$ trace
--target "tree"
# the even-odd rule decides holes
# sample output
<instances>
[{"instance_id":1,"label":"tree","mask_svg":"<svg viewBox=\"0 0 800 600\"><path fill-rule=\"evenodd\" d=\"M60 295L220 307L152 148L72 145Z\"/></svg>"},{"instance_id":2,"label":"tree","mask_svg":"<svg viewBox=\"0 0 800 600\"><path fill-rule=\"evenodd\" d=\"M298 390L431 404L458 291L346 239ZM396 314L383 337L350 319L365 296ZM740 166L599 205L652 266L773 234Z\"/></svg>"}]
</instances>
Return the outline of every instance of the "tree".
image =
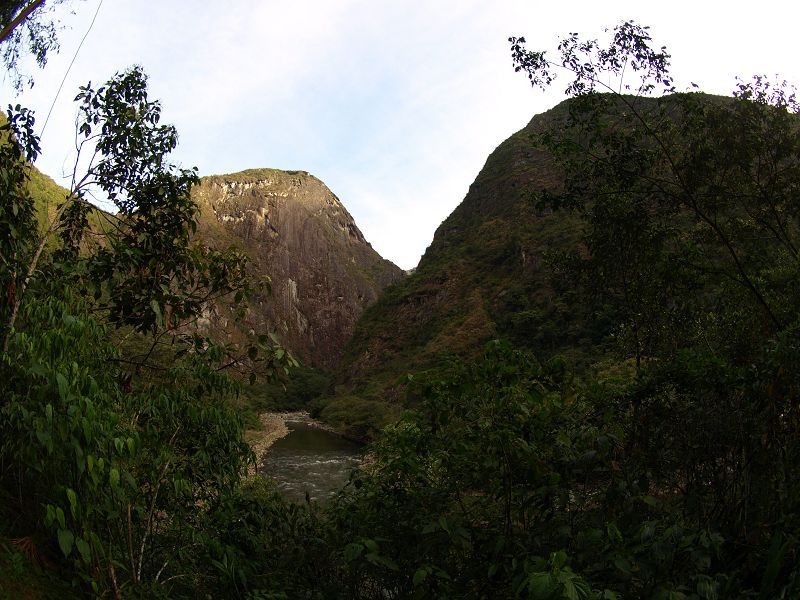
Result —
<instances>
[{"instance_id":1,"label":"tree","mask_svg":"<svg viewBox=\"0 0 800 600\"><path fill-rule=\"evenodd\" d=\"M34 118L32 113L18 106L15 110L9 110L8 120L0 127L0 171L3 175L0 196L4 201L0 205L0 321L7 323L17 304L18 287L22 281L19 271L24 258L30 255L38 240L34 205L27 191L31 161L35 159L39 152L38 141L33 131Z\"/></svg>"},{"instance_id":2,"label":"tree","mask_svg":"<svg viewBox=\"0 0 800 600\"><path fill-rule=\"evenodd\" d=\"M147 79L141 68L131 68L97 88L87 84L77 95L79 151L71 187L40 234L26 185L38 148L32 113L12 106L0 145L0 232L3 348L0 354L0 524L23 533L46 534L91 594L121 596L121 588L134 587L145 596L164 593L163 581L184 580L187 594L214 577L213 559L222 558L217 541L221 507L236 495L253 455L242 436L242 422L229 403L237 385L221 371L235 363L264 361L273 372L294 364L290 355L264 339L244 350L224 347L194 333L188 325L208 302L230 294L238 304L249 292L245 258L240 252L211 250L192 239L198 210L189 193L197 172L170 164L169 155L178 141L175 127L161 123L161 105L148 97ZM88 199L103 192L119 209L114 215L99 211ZM149 345L140 357L129 353L130 342ZM156 345L170 349L156 358ZM140 376L148 368L158 376Z\"/></svg>"},{"instance_id":3,"label":"tree","mask_svg":"<svg viewBox=\"0 0 800 600\"><path fill-rule=\"evenodd\" d=\"M611 213L601 214L611 201L618 208L623 200L646 204L644 231L652 225L669 230L668 223L681 215L694 221L701 230L692 240L698 249L715 252L716 267L726 279L741 287L775 334L788 324L762 283L763 251L775 244L785 251L789 260L797 256L796 203L792 193L797 175L797 100L786 84L772 85L762 77L740 84L734 94L735 100L711 99L699 94L674 94L667 50L653 51L648 29L627 21L615 29L610 44L605 48L596 40L581 41L574 33L559 44L560 59L552 63L543 52L526 51L524 38L510 38L516 71L525 71L534 86L551 85L560 69L573 77L565 92L574 98L567 124L567 135L546 140L565 166L565 190L545 200L551 204L579 209L594 221L593 235L602 235L600 221L608 226ZM660 236L663 249L682 263L693 264L686 244ZM618 256L594 251L592 256L612 267ZM670 94L657 99L644 97L659 88ZM637 244L641 251L650 251L652 244ZM606 78L617 78L616 86L606 82ZM630 225L630 217L617 224ZM681 229L672 227L673 238ZM746 234L742 225L754 229ZM631 74L636 82L625 81ZM750 223L740 223L744 215Z\"/></svg>"},{"instance_id":4,"label":"tree","mask_svg":"<svg viewBox=\"0 0 800 600\"><path fill-rule=\"evenodd\" d=\"M134 68L117 76L97 90L85 86L77 98L80 106L78 155L70 191L56 211L48 227L30 254L17 256L15 303L10 303L10 314L3 324L3 349L7 348L14 328L19 307L37 270L45 247L56 232L61 233L60 267L83 273L84 284L116 326L126 325L155 334L197 314L203 305L217 297L239 291L241 299L249 290L245 273L246 257L234 250L223 252L211 250L191 241L198 209L189 196L190 187L198 180L195 171L173 167L166 158L178 142L174 127L160 123L160 104L147 98L147 80L141 68ZM120 211L115 215L101 212L87 200L94 189L104 192ZM88 233L102 234L102 242L82 254L78 248ZM88 168L82 174L76 169L88 153ZM97 215L95 231L90 230L88 213ZM11 124L19 119L13 114Z\"/></svg>"},{"instance_id":5,"label":"tree","mask_svg":"<svg viewBox=\"0 0 800 600\"><path fill-rule=\"evenodd\" d=\"M598 598L584 579L572 571L562 550L566 531L587 524L578 513L585 500L575 488L566 506L562 503L577 469L582 477L595 477L584 469L595 462L580 459L591 448L599 433L586 426L590 414L584 402L576 402L564 381L562 365L558 361L542 366L533 357L494 340L475 361L453 361L442 369L418 375L411 382L423 403L394 426L389 426L373 448L373 463L354 480L354 491L339 498L332 511L350 542L342 551L350 578L348 597L371 598L386 592L395 597L441 598L460 597L495 597ZM612 446L606 438L600 453L610 452Z\"/></svg>"},{"instance_id":6,"label":"tree","mask_svg":"<svg viewBox=\"0 0 800 600\"><path fill-rule=\"evenodd\" d=\"M24 84L33 85L33 79L22 74L18 68L21 57L27 52L33 56L40 67L45 67L49 52L57 52L59 48L57 35L58 27L55 21L47 17L56 7L68 0L9 0L0 3L0 48L2 48L2 59L15 87L19 91Z\"/></svg>"},{"instance_id":7,"label":"tree","mask_svg":"<svg viewBox=\"0 0 800 600\"><path fill-rule=\"evenodd\" d=\"M617 463L626 480L635 482L640 492L666 502L665 522L718 534L720 564L740 565L715 576L714 593L733 596L754 589L764 597L797 595L799 574L792 564L796 559L798 478L800 381L796 366L800 324L800 194L800 107L793 88L756 75L750 82L739 82L731 98L674 90L666 48L654 49L648 28L626 21L612 31L607 45L571 34L558 45L558 58L552 61L545 52L527 50L524 38L510 38L515 68L527 74L533 86L550 86L559 74L567 74L569 99L561 128L536 140L553 151L563 172L562 185L536 197L542 208L577 211L586 225L585 248L565 264L575 286L614 305L622 358L636 358L637 373L620 399L617 418L629 435Z\"/></svg>"}]
</instances>

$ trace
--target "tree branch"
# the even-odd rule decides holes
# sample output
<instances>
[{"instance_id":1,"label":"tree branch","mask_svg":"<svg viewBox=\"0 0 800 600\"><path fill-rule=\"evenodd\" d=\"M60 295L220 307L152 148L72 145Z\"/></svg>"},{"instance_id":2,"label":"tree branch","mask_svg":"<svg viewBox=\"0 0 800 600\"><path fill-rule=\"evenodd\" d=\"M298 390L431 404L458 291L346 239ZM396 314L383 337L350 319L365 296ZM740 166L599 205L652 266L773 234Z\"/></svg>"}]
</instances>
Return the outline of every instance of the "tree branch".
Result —
<instances>
[{"instance_id":1,"label":"tree branch","mask_svg":"<svg viewBox=\"0 0 800 600\"><path fill-rule=\"evenodd\" d=\"M6 41L12 34L14 30L18 26L30 16L33 12L44 4L45 0L35 0L20 11L18 15L0 31L0 44Z\"/></svg>"}]
</instances>

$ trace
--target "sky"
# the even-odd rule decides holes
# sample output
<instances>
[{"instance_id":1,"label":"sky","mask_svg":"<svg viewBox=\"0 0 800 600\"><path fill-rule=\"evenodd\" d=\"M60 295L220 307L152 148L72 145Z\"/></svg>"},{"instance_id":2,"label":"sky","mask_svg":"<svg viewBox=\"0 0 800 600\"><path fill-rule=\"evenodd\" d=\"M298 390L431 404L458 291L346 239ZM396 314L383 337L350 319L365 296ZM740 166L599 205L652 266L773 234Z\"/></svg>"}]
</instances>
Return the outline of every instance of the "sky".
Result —
<instances>
[{"instance_id":1,"label":"sky","mask_svg":"<svg viewBox=\"0 0 800 600\"><path fill-rule=\"evenodd\" d=\"M176 125L181 141L172 159L183 167L197 166L203 176L264 167L308 171L323 181L339 197L376 251L406 270L415 267L439 225L462 200L491 151L533 117L560 102L568 80L562 76L547 92L532 88L523 74L514 72L507 37L525 35L530 49L555 49L558 39L572 31L593 38L627 18L649 26L655 42L672 53L672 72L679 89L696 82L707 92L730 94L738 77L761 73L800 84L796 45L799 10L790 0L750 2L704 0L661 2L632 1L434 0L231 0L224 2L189 0L75 0L55 14L62 24L60 53L51 55L45 70L27 66L36 83L17 97L7 80L0 87L0 105L21 104L35 110L40 132L52 105L52 114L42 134L43 153L36 166L65 186L74 161L76 104L72 103L80 85L99 84L133 64L141 65L150 77L150 96L163 102L162 120Z\"/></svg>"}]
</instances>

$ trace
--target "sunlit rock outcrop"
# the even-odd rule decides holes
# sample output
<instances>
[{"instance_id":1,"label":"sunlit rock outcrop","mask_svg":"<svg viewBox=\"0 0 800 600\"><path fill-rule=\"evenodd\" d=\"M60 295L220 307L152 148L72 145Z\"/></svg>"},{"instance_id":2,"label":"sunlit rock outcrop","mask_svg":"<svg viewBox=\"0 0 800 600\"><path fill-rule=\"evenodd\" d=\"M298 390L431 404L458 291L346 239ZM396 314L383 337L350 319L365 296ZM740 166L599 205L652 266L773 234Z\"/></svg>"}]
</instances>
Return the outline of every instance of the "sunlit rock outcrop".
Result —
<instances>
[{"instance_id":1,"label":"sunlit rock outcrop","mask_svg":"<svg viewBox=\"0 0 800 600\"><path fill-rule=\"evenodd\" d=\"M272 293L260 293L243 319L226 319L220 310L211 320L215 326L232 335L232 329L276 332L284 344L302 360L315 366L330 369L338 364L345 342L350 338L357 320L365 308L376 300L381 290L403 276L402 270L378 254L365 239L351 216L336 196L319 180L306 172L261 169L226 175L205 177L192 193L202 211L197 235L204 241L220 247L235 245L249 254L256 277L271 279Z\"/></svg>"}]
</instances>

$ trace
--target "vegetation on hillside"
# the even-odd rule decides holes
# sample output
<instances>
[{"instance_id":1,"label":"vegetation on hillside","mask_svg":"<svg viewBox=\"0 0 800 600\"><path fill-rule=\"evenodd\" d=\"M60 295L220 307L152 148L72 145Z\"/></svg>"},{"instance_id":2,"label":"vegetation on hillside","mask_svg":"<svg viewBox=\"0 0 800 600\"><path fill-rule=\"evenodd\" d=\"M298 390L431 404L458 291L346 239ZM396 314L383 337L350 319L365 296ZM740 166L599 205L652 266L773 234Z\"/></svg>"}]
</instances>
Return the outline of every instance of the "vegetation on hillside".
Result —
<instances>
[{"instance_id":1,"label":"vegetation on hillside","mask_svg":"<svg viewBox=\"0 0 800 600\"><path fill-rule=\"evenodd\" d=\"M0 442L0 529L10 564L18 566L20 553L32 562L58 569L77 592L120 595L125 588L148 594L170 594L170 590L202 588L204 578L216 579L214 561L223 557L208 519L239 486L251 454L242 437L241 421L230 405L236 386L220 371L244 364L269 378L293 360L266 338L255 339L249 348L224 347L195 333L190 325L206 302L225 295L239 302L248 291L244 257L235 251L212 251L190 240L197 210L188 193L197 175L171 166L167 158L177 139L174 128L160 123L160 105L148 99L145 75L137 68L119 74L99 89L85 87L78 96L80 149L95 156L90 165L44 217L30 195L38 191L31 165L39 151L32 112L11 106L0 148L3 187L0 217L0 337L3 341L1 361ZM117 205L118 214L97 216L87 199L90 192L102 191ZM46 228L41 228L38 219L50 217Z\"/></svg>"},{"instance_id":2,"label":"vegetation on hillside","mask_svg":"<svg viewBox=\"0 0 800 600\"><path fill-rule=\"evenodd\" d=\"M341 550L351 595L411 597L654 598L790 598L800 594L797 554L798 362L798 184L800 173L800 107L791 88L759 78L740 83L732 99L674 91L668 71L669 54L652 48L648 30L626 22L613 31L609 46L571 36L562 42L556 62L512 39L514 58L535 84L550 84L556 71L569 73L572 99L560 108L559 127L534 131L533 143L553 155L561 176L551 185L529 187L528 202L543 215L578 223L579 242L555 247L544 257L550 294L572 316L560 344L590 338L577 363L566 352L543 363L502 343L492 342L477 359L460 359L412 377L407 400L413 409L375 444L375 463L352 481L352 490L330 511L338 527L350 532L351 542ZM474 193L440 231L448 243L437 243L416 274L391 291L368 316L382 341L381 309L393 305L413 324L401 335L413 335L425 294L442 293L426 279L425 266L439 260L460 270L459 256L482 250L450 242L468 234L469 218L479 226L499 210ZM430 329L392 345L409 357L430 347ZM625 93L599 93L602 83L627 74L638 79L616 82ZM669 92L662 97L643 97L657 85ZM377 342L362 328L365 347Z\"/></svg>"}]
</instances>

